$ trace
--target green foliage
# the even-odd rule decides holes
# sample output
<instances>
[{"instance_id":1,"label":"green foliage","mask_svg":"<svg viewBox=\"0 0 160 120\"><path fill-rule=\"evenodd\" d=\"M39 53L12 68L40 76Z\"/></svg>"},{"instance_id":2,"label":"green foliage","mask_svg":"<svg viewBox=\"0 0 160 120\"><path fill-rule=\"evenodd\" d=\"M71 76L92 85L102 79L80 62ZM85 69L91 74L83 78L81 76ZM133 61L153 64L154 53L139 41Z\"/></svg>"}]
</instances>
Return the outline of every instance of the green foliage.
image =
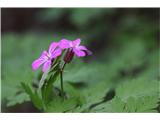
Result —
<instances>
[{"instance_id":1,"label":"green foliage","mask_svg":"<svg viewBox=\"0 0 160 120\"><path fill-rule=\"evenodd\" d=\"M40 91L37 91L33 89L31 85L25 83L21 83L27 94L30 96L31 100L36 107L40 110L45 109L45 107L41 96Z\"/></svg>"},{"instance_id":2,"label":"green foliage","mask_svg":"<svg viewBox=\"0 0 160 120\"><path fill-rule=\"evenodd\" d=\"M77 112L75 111L77 107L81 107L83 103L85 103L84 97L83 94L82 96L80 92L70 85L69 84L65 84L66 89L65 90L66 94L66 98L64 100L63 98L59 96L55 96L53 97L51 102L48 103L47 107L46 112Z\"/></svg>"},{"instance_id":3,"label":"green foliage","mask_svg":"<svg viewBox=\"0 0 160 120\"><path fill-rule=\"evenodd\" d=\"M26 64L27 68L23 75L20 74L22 66L14 67L16 70L12 71L12 66L9 61L21 62L14 56L11 57L11 51L14 47L14 44L10 46L13 48L9 51L4 50L2 60L4 63L2 66L4 69L2 72L2 78L6 78L2 82L2 100L7 99L8 101L7 105L10 106L30 100L27 95L20 86L20 82L24 81L24 77L27 83L22 83L23 86L33 102L34 105L41 110L43 109L47 112L157 112L154 108L158 107L158 93L159 95L158 86L159 84L157 79L158 73L157 74L158 69L157 65L160 63L156 60L159 50L155 50L146 56L146 47L144 47L144 43L141 41L136 41L131 44L127 43L117 54L113 52L111 57L109 61L102 64L97 62L92 61L91 63L87 64L75 58L77 62L73 62L67 66L64 72L65 88L64 88L66 93L70 97L64 101L61 97L58 97L59 91L55 93L51 94L53 89L52 83L55 82L55 86L58 87L60 82L55 80L57 75L55 72L53 79L52 76L45 84L51 87L46 87L44 86L42 95L31 86L33 79L38 79L34 76L38 75L39 71L34 75L30 68L29 70L30 65ZM111 100L104 100L105 96L113 87L116 96L112 96ZM147 62L147 67L144 68L142 72L135 73L135 78L133 75L134 69L141 67ZM28 56L22 59L24 63L31 60L33 56L25 54ZM30 46L30 43L35 44L32 42L27 42L25 46L23 46L23 52L28 49L26 47ZM42 96L47 99L44 101L52 101L47 103L45 107L42 101ZM123 78L119 72L121 69L126 74ZM5 70L10 70L6 75ZM5 44L9 44L13 41L9 41ZM106 58L102 56L103 59L107 59ZM95 76L92 74L97 73ZM90 107L94 105L94 107ZM54 71L55 69L51 70Z\"/></svg>"},{"instance_id":4,"label":"green foliage","mask_svg":"<svg viewBox=\"0 0 160 120\"><path fill-rule=\"evenodd\" d=\"M130 97L141 97L155 94L158 95L157 92L158 94L158 81L156 80L150 80L139 78L137 79L132 79L134 80L124 82L124 83L117 87L117 92L116 90L117 96L118 96L124 99L126 99ZM147 90L146 88L147 85Z\"/></svg>"},{"instance_id":5,"label":"green foliage","mask_svg":"<svg viewBox=\"0 0 160 120\"><path fill-rule=\"evenodd\" d=\"M97 106L90 111L92 112L157 112L156 109L156 108L158 105L158 100L159 92L158 88L159 82L156 80L152 80L142 79L141 77L136 79L125 81L117 86L116 91L116 96L109 102L104 102L104 103ZM146 87L147 85L147 89Z\"/></svg>"},{"instance_id":6,"label":"green foliage","mask_svg":"<svg viewBox=\"0 0 160 120\"><path fill-rule=\"evenodd\" d=\"M158 99L157 95L152 96L152 95L150 96L146 96L138 98L129 97L128 99L124 101L121 99L117 97L116 97L111 101L107 103L104 103L94 108L91 112L133 112L131 113L136 112L158 112L154 109L159 105L157 105Z\"/></svg>"},{"instance_id":7,"label":"green foliage","mask_svg":"<svg viewBox=\"0 0 160 120\"><path fill-rule=\"evenodd\" d=\"M42 96L44 101L47 102L50 100L48 99L52 97L51 93L52 95L53 93L52 94L53 84L56 80L59 75L60 71L59 73L59 70L55 72L54 75L51 75L48 81L47 79L46 81L42 88Z\"/></svg>"},{"instance_id":8,"label":"green foliage","mask_svg":"<svg viewBox=\"0 0 160 120\"><path fill-rule=\"evenodd\" d=\"M15 95L8 97L8 101L9 101L7 104L7 106L13 106L17 104L21 104L26 101L30 101L30 100L29 96L25 93L24 92L22 93L17 94L19 95Z\"/></svg>"},{"instance_id":9,"label":"green foliage","mask_svg":"<svg viewBox=\"0 0 160 120\"><path fill-rule=\"evenodd\" d=\"M87 8L83 8L85 9L77 8L79 9L74 9L72 10L71 19L74 24L81 28L82 27L84 27L94 19L96 19L106 14L109 15L115 12L115 9L105 9L107 10L102 9L98 8L100 9L91 8L93 9Z\"/></svg>"},{"instance_id":10,"label":"green foliage","mask_svg":"<svg viewBox=\"0 0 160 120\"><path fill-rule=\"evenodd\" d=\"M37 16L38 20L40 17L40 21L45 22L50 22L57 19L64 13L65 9L60 9L56 8L58 9L47 9L40 11L38 15Z\"/></svg>"}]
</instances>

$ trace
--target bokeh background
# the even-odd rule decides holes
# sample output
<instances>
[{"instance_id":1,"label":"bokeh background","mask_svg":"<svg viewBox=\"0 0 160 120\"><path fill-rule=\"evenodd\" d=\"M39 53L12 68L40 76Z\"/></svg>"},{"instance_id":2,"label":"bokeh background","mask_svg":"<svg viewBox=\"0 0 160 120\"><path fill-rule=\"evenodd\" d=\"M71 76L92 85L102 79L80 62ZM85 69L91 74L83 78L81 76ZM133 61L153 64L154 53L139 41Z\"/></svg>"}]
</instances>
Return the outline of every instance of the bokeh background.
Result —
<instances>
[{"instance_id":1,"label":"bokeh background","mask_svg":"<svg viewBox=\"0 0 160 120\"><path fill-rule=\"evenodd\" d=\"M27 94L25 93L20 84L21 81L33 81L41 70L34 72L32 71L31 66L32 61L38 57L43 50L47 50L50 43L54 41L58 41L64 38L72 40L77 38L81 38L83 44L87 46L94 54L85 58L74 58L71 64L67 66L64 77L65 81L71 84L81 91L81 92L85 97L86 102L81 109L76 108L75 112L160 112L159 91L159 83L160 77L158 72L159 64L160 66L158 57L160 49L159 48L159 15L160 13L158 8L150 9L131 8L127 9L119 8L22 8L1 8L1 18L2 60L2 80L1 84L2 90L2 112L40 112L32 104ZM54 108L53 112L57 112Z\"/></svg>"}]
</instances>

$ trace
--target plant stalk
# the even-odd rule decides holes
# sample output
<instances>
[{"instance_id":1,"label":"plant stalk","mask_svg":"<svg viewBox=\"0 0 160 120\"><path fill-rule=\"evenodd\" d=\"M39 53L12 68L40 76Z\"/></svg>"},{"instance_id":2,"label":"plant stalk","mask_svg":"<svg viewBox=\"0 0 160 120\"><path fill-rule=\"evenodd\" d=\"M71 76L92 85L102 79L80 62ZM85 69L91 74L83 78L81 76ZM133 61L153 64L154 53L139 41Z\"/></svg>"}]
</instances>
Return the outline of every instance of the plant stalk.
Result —
<instances>
[{"instance_id":1,"label":"plant stalk","mask_svg":"<svg viewBox=\"0 0 160 120\"><path fill-rule=\"evenodd\" d=\"M64 99L65 98L63 86L63 71L66 64L66 62L65 62L62 67L60 71L60 77L61 81L60 79L61 85L61 95L63 98Z\"/></svg>"}]
</instances>

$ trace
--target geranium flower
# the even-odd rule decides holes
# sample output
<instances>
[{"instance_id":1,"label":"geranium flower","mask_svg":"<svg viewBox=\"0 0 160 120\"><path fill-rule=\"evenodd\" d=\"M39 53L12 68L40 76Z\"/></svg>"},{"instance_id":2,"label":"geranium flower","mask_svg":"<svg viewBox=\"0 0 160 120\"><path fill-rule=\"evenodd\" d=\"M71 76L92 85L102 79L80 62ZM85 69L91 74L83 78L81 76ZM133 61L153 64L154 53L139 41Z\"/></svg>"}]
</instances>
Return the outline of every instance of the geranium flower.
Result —
<instances>
[{"instance_id":1,"label":"geranium flower","mask_svg":"<svg viewBox=\"0 0 160 120\"><path fill-rule=\"evenodd\" d=\"M43 64L42 70L44 73L47 69L48 68L50 67L53 60L60 55L61 55L62 50L59 48L58 47L59 43L54 42L52 43L51 44L49 48L48 53L47 51L43 51L40 57L34 61L33 61L32 65L32 69L35 70L36 70Z\"/></svg>"},{"instance_id":2,"label":"geranium flower","mask_svg":"<svg viewBox=\"0 0 160 120\"><path fill-rule=\"evenodd\" d=\"M70 41L66 39L62 39L59 44L59 47L62 49L69 49L69 51L74 52L74 54L78 57L83 57L87 55L91 55L92 53L92 52L88 50L85 46L80 45L81 40L79 38L73 41Z\"/></svg>"}]
</instances>

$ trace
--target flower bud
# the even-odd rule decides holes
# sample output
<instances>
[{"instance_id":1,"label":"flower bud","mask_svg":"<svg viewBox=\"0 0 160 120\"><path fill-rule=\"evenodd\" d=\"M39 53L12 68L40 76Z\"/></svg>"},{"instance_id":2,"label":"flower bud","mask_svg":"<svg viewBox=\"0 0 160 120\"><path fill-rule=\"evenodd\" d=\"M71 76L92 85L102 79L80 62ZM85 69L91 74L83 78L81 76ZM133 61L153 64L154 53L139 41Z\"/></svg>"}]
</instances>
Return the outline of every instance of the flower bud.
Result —
<instances>
[{"instance_id":1,"label":"flower bud","mask_svg":"<svg viewBox=\"0 0 160 120\"><path fill-rule=\"evenodd\" d=\"M72 49L68 49L64 57L64 61L67 63L70 63L73 58L74 54L74 53Z\"/></svg>"}]
</instances>

